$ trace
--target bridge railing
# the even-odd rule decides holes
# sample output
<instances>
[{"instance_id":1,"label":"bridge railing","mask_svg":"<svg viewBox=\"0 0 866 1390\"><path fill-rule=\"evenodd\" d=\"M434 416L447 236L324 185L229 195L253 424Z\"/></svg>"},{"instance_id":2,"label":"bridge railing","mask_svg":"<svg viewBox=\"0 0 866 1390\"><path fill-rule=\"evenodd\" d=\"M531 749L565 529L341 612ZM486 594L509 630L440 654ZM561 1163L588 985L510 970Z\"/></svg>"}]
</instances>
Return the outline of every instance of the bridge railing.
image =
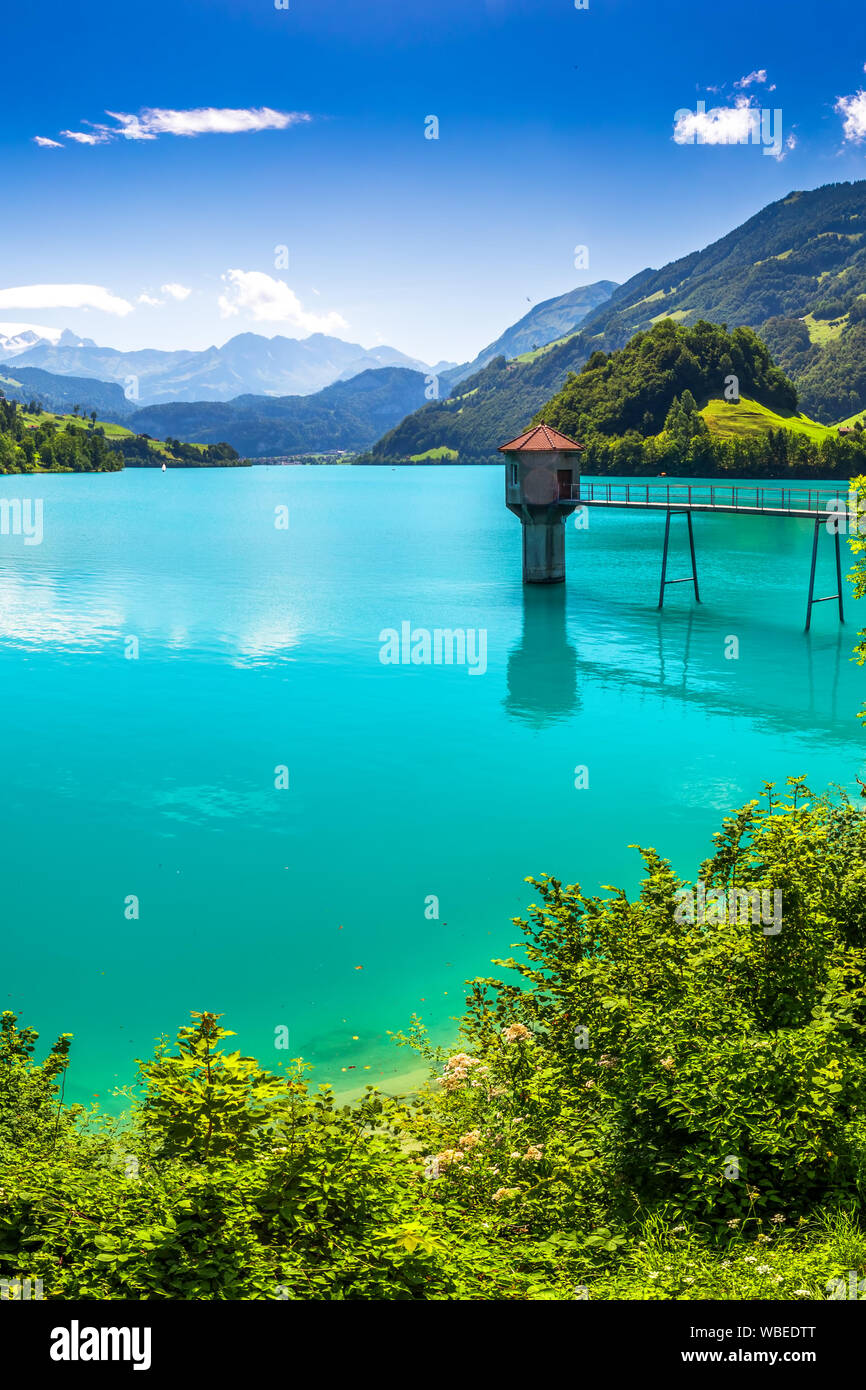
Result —
<instances>
[{"instance_id":1,"label":"bridge railing","mask_svg":"<svg viewBox=\"0 0 866 1390\"><path fill-rule=\"evenodd\" d=\"M611 482L583 478L577 483L560 486L559 501L588 502L623 506L717 509L815 515L848 509L848 488L782 488L757 484L698 483L694 484L664 484L657 481L637 482Z\"/></svg>"}]
</instances>

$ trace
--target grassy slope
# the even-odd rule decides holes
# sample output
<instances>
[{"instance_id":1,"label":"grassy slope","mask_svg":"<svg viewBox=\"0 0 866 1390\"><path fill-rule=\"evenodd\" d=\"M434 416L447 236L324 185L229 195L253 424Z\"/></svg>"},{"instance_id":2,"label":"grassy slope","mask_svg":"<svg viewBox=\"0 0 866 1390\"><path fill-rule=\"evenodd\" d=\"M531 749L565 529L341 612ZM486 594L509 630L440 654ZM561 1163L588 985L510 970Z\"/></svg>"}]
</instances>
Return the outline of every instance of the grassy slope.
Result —
<instances>
[{"instance_id":1,"label":"grassy slope","mask_svg":"<svg viewBox=\"0 0 866 1390\"><path fill-rule=\"evenodd\" d=\"M38 415L22 410L21 415L27 428L34 428L50 420L61 430L68 423L90 430L90 418L69 414L65 415L44 411ZM103 429L107 440L134 437L134 432L125 427L115 423L97 420L94 425ZM151 439L149 442L151 450L162 455L169 456L170 452L162 441ZM194 444L191 446L200 452L206 447L200 444Z\"/></svg>"},{"instance_id":2,"label":"grassy slope","mask_svg":"<svg viewBox=\"0 0 866 1390\"><path fill-rule=\"evenodd\" d=\"M726 437L739 436L781 429L805 435L814 440L818 441L835 432L836 426L823 426L801 414L781 414L743 396L738 403L717 399L710 400L700 412L712 433Z\"/></svg>"},{"instance_id":3,"label":"grassy slope","mask_svg":"<svg viewBox=\"0 0 866 1390\"><path fill-rule=\"evenodd\" d=\"M537 348L526 352L508 360L522 364L534 362L555 348L560 346L571 339L577 336L577 331L563 336Z\"/></svg>"},{"instance_id":4,"label":"grassy slope","mask_svg":"<svg viewBox=\"0 0 866 1390\"><path fill-rule=\"evenodd\" d=\"M446 446L442 445L435 448L428 449L422 453L410 456L411 462L422 462L430 460L435 461L448 459L456 461L458 457L457 451Z\"/></svg>"},{"instance_id":5,"label":"grassy slope","mask_svg":"<svg viewBox=\"0 0 866 1390\"><path fill-rule=\"evenodd\" d=\"M847 313L836 319L828 320L816 320L811 313L807 313L802 319L808 330L811 342L820 346L838 339L842 334L849 320L849 316Z\"/></svg>"},{"instance_id":6,"label":"grassy slope","mask_svg":"<svg viewBox=\"0 0 866 1390\"><path fill-rule=\"evenodd\" d=\"M44 411L38 415L22 409L20 415L26 425L30 428L35 428L47 422L54 423L58 428L62 428L68 423L90 429L90 417L75 416L71 414L59 414L49 411ZM130 431L124 427L114 423L97 420L96 425L102 428L107 438L126 436L130 435Z\"/></svg>"}]
</instances>

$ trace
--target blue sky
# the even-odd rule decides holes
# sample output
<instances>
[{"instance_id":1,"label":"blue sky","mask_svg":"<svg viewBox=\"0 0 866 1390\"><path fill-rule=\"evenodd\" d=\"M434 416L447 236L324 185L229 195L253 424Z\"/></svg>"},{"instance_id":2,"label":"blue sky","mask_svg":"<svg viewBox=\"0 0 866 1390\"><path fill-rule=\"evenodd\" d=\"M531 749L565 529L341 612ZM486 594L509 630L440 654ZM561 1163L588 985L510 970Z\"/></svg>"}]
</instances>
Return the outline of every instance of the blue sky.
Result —
<instances>
[{"instance_id":1,"label":"blue sky","mask_svg":"<svg viewBox=\"0 0 866 1390\"><path fill-rule=\"evenodd\" d=\"M150 0L146 7L93 0L77 7L50 2L12 8L4 21L5 70L2 131L3 198L0 322L69 327L104 344L122 347L204 347L246 330L299 337L319 328L368 346L385 342L428 361L468 358L536 302L598 278L620 280L708 243L789 190L866 176L866 16L848 0L702 6L688 0L590 0L586 10L567 0L296 0L280 11L271 0ZM708 108L780 108L785 144L776 158L757 145L677 144L673 118L702 99ZM589 267L574 269L576 245L589 247ZM425 139L425 117L438 117L439 139ZM245 123L273 128L211 133ZM85 145L64 130L97 140Z\"/></svg>"}]
</instances>

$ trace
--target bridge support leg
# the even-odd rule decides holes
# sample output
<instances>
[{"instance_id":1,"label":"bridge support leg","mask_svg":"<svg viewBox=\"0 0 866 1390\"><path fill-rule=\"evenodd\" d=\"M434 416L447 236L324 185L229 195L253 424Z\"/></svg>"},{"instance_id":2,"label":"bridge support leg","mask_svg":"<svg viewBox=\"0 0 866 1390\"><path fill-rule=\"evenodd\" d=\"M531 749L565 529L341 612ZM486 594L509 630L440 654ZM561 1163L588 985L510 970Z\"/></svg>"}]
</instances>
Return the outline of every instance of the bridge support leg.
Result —
<instances>
[{"instance_id":1,"label":"bridge support leg","mask_svg":"<svg viewBox=\"0 0 866 1390\"><path fill-rule=\"evenodd\" d=\"M688 528L693 581L696 602L700 603L700 597L696 567L695 548L693 530L692 515L690 511L686 513Z\"/></svg>"},{"instance_id":2,"label":"bridge support leg","mask_svg":"<svg viewBox=\"0 0 866 1390\"><path fill-rule=\"evenodd\" d=\"M837 593L820 598L814 598L814 592L818 544L820 527L824 524L824 518L816 516L814 529L805 631L810 631L813 604L838 600L839 620L844 624L843 591L839 527L837 522L835 530L835 552L837 583Z\"/></svg>"},{"instance_id":3,"label":"bridge support leg","mask_svg":"<svg viewBox=\"0 0 866 1390\"><path fill-rule=\"evenodd\" d=\"M665 586L670 528L671 513L668 509L666 516L662 566L659 596L659 601L658 606L660 610L663 607Z\"/></svg>"},{"instance_id":4,"label":"bridge support leg","mask_svg":"<svg viewBox=\"0 0 866 1390\"><path fill-rule=\"evenodd\" d=\"M664 601L664 592L667 585L682 583L693 583L696 602L701 603L700 597L696 565L694 538L691 512L687 510L682 511L687 521L692 572L690 576L682 579L666 579L671 517L675 512L668 508L666 516L663 556L658 607L662 609Z\"/></svg>"}]
</instances>

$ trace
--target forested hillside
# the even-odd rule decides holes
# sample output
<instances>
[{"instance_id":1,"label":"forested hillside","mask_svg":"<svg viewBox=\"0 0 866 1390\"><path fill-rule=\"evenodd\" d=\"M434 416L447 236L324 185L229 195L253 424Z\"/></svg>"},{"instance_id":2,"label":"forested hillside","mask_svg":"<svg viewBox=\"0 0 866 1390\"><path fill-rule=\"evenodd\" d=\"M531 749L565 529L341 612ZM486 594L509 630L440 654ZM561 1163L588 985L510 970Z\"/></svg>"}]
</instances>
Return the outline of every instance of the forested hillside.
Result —
<instances>
[{"instance_id":1,"label":"forested hillside","mask_svg":"<svg viewBox=\"0 0 866 1390\"><path fill-rule=\"evenodd\" d=\"M76 408L87 413L95 409L101 420L124 421L137 406L126 397L121 385L89 378L60 376L44 370L19 366L13 361L0 365L0 392L8 399L24 404L37 399L45 410L67 415Z\"/></svg>"},{"instance_id":2,"label":"forested hillside","mask_svg":"<svg viewBox=\"0 0 866 1390\"><path fill-rule=\"evenodd\" d=\"M95 411L79 416L77 405L72 416L60 415L45 410L41 402L33 401L26 404L6 400L0 393L0 473L48 471L67 472L117 471L125 466L162 467L231 466L242 462L236 450L224 442L206 446L187 443L175 438L160 441L143 434L137 435L115 423L98 421Z\"/></svg>"},{"instance_id":3,"label":"forested hillside","mask_svg":"<svg viewBox=\"0 0 866 1390\"><path fill-rule=\"evenodd\" d=\"M625 347L609 353L596 350L579 373L570 373L563 388L538 412L534 422L548 423L584 444L581 468L590 473L663 473L694 475L730 472L757 476L796 475L848 476L861 470L866 462L866 440L861 427L843 435L823 427L799 413L796 387L774 363L766 345L751 328L739 327L731 331L701 320L688 329L667 318L645 332L637 332Z\"/></svg>"},{"instance_id":4,"label":"forested hillside","mask_svg":"<svg viewBox=\"0 0 866 1390\"><path fill-rule=\"evenodd\" d=\"M467 462L494 458L498 444L523 429L542 404L561 389L569 372L578 371L596 350L608 352L623 347L636 332L648 330L665 317L688 326L702 318L728 327L751 326L765 338L779 365L798 387L801 408L819 421L828 422L866 408L866 181L792 192L716 242L658 270L644 269L586 317L577 333L525 362L496 359L479 373L455 387L452 396L424 407L382 438L370 453L374 460L405 459L445 445Z\"/></svg>"},{"instance_id":5,"label":"forested hillside","mask_svg":"<svg viewBox=\"0 0 866 1390\"><path fill-rule=\"evenodd\" d=\"M496 449L501 442L520 433L534 413L546 402L565 378L567 372L582 365L588 355L573 337L530 363L518 364L499 357L455 387L450 395L425 405L384 435L370 450L369 461L409 460L428 451L443 448L453 451L463 463L497 460Z\"/></svg>"},{"instance_id":6,"label":"forested hillside","mask_svg":"<svg viewBox=\"0 0 866 1390\"><path fill-rule=\"evenodd\" d=\"M60 428L53 417L45 416L36 402L25 413L18 404L0 397L0 472L5 474L38 471L70 471L75 472L116 471L123 467L123 458L108 444L103 430L86 426L83 420L79 423L69 422ZM28 414L35 421L29 424Z\"/></svg>"},{"instance_id":7,"label":"forested hillside","mask_svg":"<svg viewBox=\"0 0 866 1390\"><path fill-rule=\"evenodd\" d=\"M561 391L543 408L538 418L581 440L592 432L614 437L635 429L646 437L662 430L674 397L689 389L699 404L724 395L726 381L736 377L736 392L775 410L795 411L798 403L796 388L773 362L768 349L751 329L739 328L730 333L714 324L700 321L692 328L682 328L668 318L646 332L636 334L624 348L611 353L596 350L579 374L571 373Z\"/></svg>"},{"instance_id":8,"label":"forested hillside","mask_svg":"<svg viewBox=\"0 0 866 1390\"><path fill-rule=\"evenodd\" d=\"M369 370L310 395L273 397L245 395L228 402L174 402L140 409L125 422L134 430L162 437L168 432L206 445L227 439L246 456L259 457L340 449L366 449L381 432L413 410L425 397L425 376L407 368L389 367Z\"/></svg>"}]
</instances>

